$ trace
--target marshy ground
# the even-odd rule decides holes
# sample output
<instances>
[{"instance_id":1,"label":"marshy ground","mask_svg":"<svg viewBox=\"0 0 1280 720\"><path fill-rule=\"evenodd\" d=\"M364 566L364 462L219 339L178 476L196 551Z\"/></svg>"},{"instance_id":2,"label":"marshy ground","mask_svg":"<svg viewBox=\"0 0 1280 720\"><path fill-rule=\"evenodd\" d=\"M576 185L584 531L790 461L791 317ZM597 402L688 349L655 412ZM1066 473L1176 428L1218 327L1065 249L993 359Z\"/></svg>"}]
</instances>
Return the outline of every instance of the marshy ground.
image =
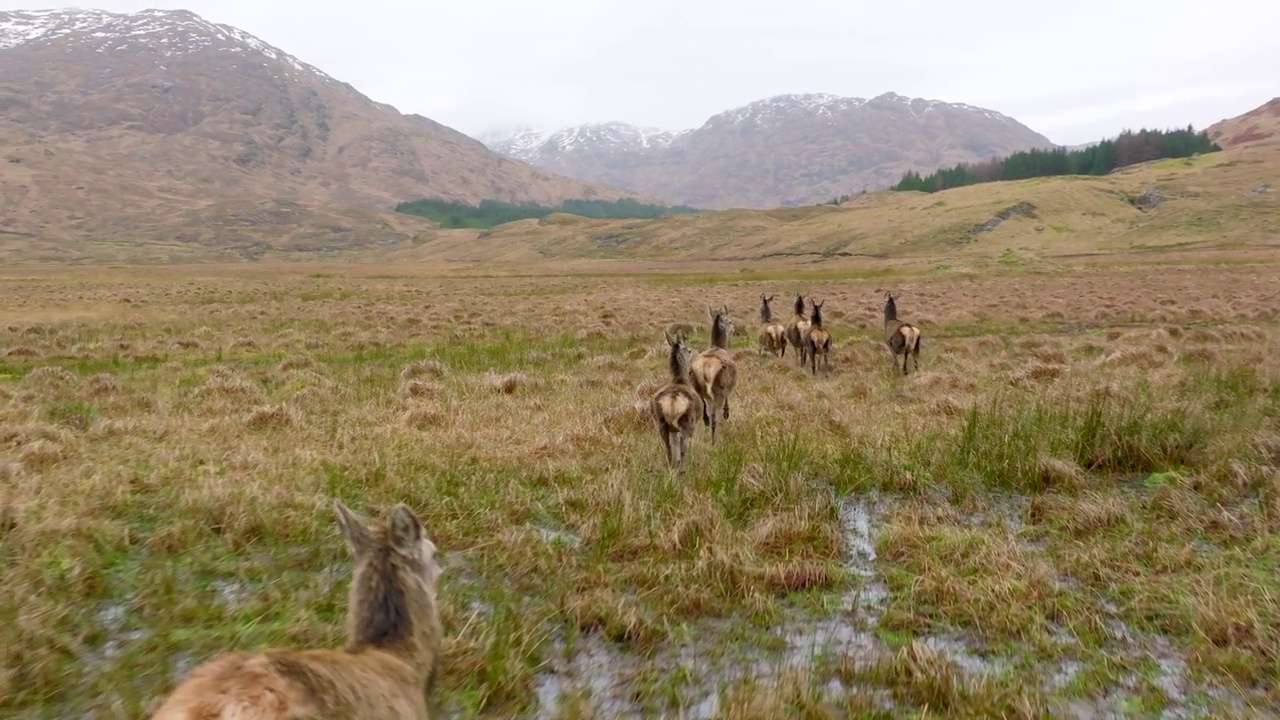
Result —
<instances>
[{"instance_id":1,"label":"marshy ground","mask_svg":"<svg viewBox=\"0 0 1280 720\"><path fill-rule=\"evenodd\" d=\"M1274 264L1230 264L880 277L855 272L803 280L724 276L437 278L375 273L99 270L0 278L0 713L12 717L136 718L188 668L224 648L341 645L350 563L330 508L335 497L361 512L408 502L442 550L441 604L447 639L439 706L453 717L588 717L1280 717L1280 277ZM708 345L707 305L725 303L737 327L738 385L717 447L700 426L683 477L668 472L645 402L666 380L665 325L686 323L696 348ZM833 343L830 377L755 352L759 293L778 293L774 312L785 313L797 290L821 299ZM923 328L920 373L896 375L880 332L883 289L900 291L899 316Z\"/></svg>"}]
</instances>

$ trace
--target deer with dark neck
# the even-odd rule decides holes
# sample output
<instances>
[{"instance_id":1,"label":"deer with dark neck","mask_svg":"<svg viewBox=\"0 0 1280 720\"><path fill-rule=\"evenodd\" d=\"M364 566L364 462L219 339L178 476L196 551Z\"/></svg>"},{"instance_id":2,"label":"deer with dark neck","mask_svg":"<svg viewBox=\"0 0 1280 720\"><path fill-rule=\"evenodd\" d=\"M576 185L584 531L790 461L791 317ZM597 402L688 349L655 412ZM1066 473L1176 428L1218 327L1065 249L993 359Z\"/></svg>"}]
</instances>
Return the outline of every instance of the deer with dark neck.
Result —
<instances>
[{"instance_id":1,"label":"deer with dark neck","mask_svg":"<svg viewBox=\"0 0 1280 720\"><path fill-rule=\"evenodd\" d=\"M702 398L689 379L694 351L686 345L682 332L673 336L666 332L666 339L670 349L668 366L671 380L652 397L650 404L650 412L664 446L669 466L683 471L689 442L696 428L698 420L704 417L704 404Z\"/></svg>"},{"instance_id":2,"label":"deer with dark neck","mask_svg":"<svg viewBox=\"0 0 1280 720\"><path fill-rule=\"evenodd\" d=\"M717 443L719 421L728 419L730 414L729 399L735 387L737 369L736 360L727 348L733 326L726 306L718 310L707 307L711 322L711 347L701 353L692 361L690 376L693 385L703 400L704 406L703 414L704 422L710 429L712 445Z\"/></svg>"},{"instance_id":3,"label":"deer with dark neck","mask_svg":"<svg viewBox=\"0 0 1280 720\"><path fill-rule=\"evenodd\" d=\"M821 310L826 300L822 302L814 302L808 331L805 341L806 352L810 361L812 374L817 375L817 357L821 354L824 372L830 374L829 363L829 353L831 345L831 333L824 327Z\"/></svg>"},{"instance_id":4,"label":"deer with dark neck","mask_svg":"<svg viewBox=\"0 0 1280 720\"><path fill-rule=\"evenodd\" d=\"M763 352L780 357L785 356L786 344L786 328L781 324L773 320L770 305L775 296L766 296L762 293L761 298L760 318L761 324L758 335L759 348Z\"/></svg>"},{"instance_id":5,"label":"deer with dark neck","mask_svg":"<svg viewBox=\"0 0 1280 720\"><path fill-rule=\"evenodd\" d=\"M798 365L802 367L806 359L806 351L805 339L809 326L809 320L805 318L805 306L803 294L798 294L795 300L793 308L793 317L789 322L785 329L786 338L796 352Z\"/></svg>"},{"instance_id":6,"label":"deer with dark neck","mask_svg":"<svg viewBox=\"0 0 1280 720\"><path fill-rule=\"evenodd\" d=\"M894 359L895 369L897 368L897 356L902 355L902 364L901 368L904 375L908 374L907 359L912 359L915 368L918 372L918 363L921 333L918 327L912 324L899 320L897 316L896 296L886 291L884 307L884 321L885 339Z\"/></svg>"}]
</instances>

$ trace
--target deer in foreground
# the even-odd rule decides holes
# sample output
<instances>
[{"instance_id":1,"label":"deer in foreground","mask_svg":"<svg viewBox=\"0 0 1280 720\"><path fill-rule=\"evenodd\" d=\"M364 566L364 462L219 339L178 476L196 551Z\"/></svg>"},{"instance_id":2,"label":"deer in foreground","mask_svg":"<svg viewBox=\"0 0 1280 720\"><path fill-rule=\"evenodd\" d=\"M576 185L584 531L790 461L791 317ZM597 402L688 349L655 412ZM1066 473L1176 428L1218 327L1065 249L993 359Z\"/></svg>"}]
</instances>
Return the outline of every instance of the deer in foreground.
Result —
<instances>
[{"instance_id":1,"label":"deer in foreground","mask_svg":"<svg viewBox=\"0 0 1280 720\"><path fill-rule=\"evenodd\" d=\"M829 352L831 344L831 334L824 328L821 312L824 302L813 302L813 308L810 320L810 326L805 338L805 347L811 364L812 374L816 376L817 368L817 356L821 353L824 370L829 375Z\"/></svg>"},{"instance_id":2,"label":"deer in foreground","mask_svg":"<svg viewBox=\"0 0 1280 720\"><path fill-rule=\"evenodd\" d=\"M802 368L806 358L805 336L809 327L809 320L804 317L804 299L802 294L798 294L793 306L794 316L786 327L785 331L787 339L796 352L798 365Z\"/></svg>"},{"instance_id":3,"label":"deer in foreground","mask_svg":"<svg viewBox=\"0 0 1280 720\"><path fill-rule=\"evenodd\" d=\"M354 558L354 572L348 594L347 641L345 649L270 649L259 652L227 652L193 669L153 715L151 720L280 720L298 718L426 719L438 671L442 646L442 630L437 607L436 586L441 570L436 558L436 549L413 510L401 503L393 509L386 525L367 523L340 502L334 502L339 524Z\"/></svg>"},{"instance_id":4,"label":"deer in foreground","mask_svg":"<svg viewBox=\"0 0 1280 720\"><path fill-rule=\"evenodd\" d=\"M758 336L758 342L761 350L775 356L784 357L786 348L786 328L780 323L774 321L769 303L774 299L774 295L766 296L762 293L761 298L760 318L761 324Z\"/></svg>"},{"instance_id":5,"label":"deer in foreground","mask_svg":"<svg viewBox=\"0 0 1280 720\"><path fill-rule=\"evenodd\" d=\"M650 403L650 410L666 452L668 465L683 470L689 441L693 434L699 419L704 417L704 401L690 381L690 370L694 352L685 342L683 333L677 332L675 338L663 331L670 349L669 362L671 381L656 393Z\"/></svg>"},{"instance_id":6,"label":"deer in foreground","mask_svg":"<svg viewBox=\"0 0 1280 720\"><path fill-rule=\"evenodd\" d=\"M729 318L726 305L719 310L707 307L711 322L711 347L694 358L691 364L690 377L694 387L702 398L704 423L710 428L712 445L716 444L719 420L728 420L730 412L729 398L736 384L736 361L727 349L727 341L734 327Z\"/></svg>"},{"instance_id":7,"label":"deer in foreground","mask_svg":"<svg viewBox=\"0 0 1280 720\"><path fill-rule=\"evenodd\" d=\"M907 362L909 357L913 360L915 370L919 368L918 363L921 331L914 325L897 319L896 297L887 291L885 295L884 314L885 340L893 356L895 369L897 368L897 356L902 354L902 374L908 375Z\"/></svg>"}]
</instances>

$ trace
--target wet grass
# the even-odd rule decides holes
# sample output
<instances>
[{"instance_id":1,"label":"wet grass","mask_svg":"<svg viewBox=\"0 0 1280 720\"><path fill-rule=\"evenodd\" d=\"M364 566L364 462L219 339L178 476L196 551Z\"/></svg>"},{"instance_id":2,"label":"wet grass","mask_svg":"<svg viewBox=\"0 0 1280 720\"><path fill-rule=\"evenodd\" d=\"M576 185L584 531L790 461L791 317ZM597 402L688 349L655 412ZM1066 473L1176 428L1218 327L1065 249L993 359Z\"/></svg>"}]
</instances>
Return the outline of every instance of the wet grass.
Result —
<instances>
[{"instance_id":1,"label":"wet grass","mask_svg":"<svg viewBox=\"0 0 1280 720\"><path fill-rule=\"evenodd\" d=\"M760 278L511 278L476 280L281 276L8 282L0 290L10 314L0 317L0 561L8 591L0 597L0 710L8 717L138 717L190 667L226 647L340 646L349 564L330 511L333 498L369 510L404 501L417 508L443 554L442 611L448 641L440 703L456 716L676 714L728 717L1078 716L1117 707L1152 716L1164 708L1229 714L1280 701L1270 680L1280 669L1280 456L1275 269L1202 267L1185 271L1087 270L1028 277L892 278L906 285L902 312L925 330L920 374L895 375L878 332L883 275L805 279L831 315L833 375L822 379L754 351L754 308L761 292L792 292ZM720 445L699 429L684 476L669 474L643 403L665 380L664 325L680 321L705 338L708 302L734 307L740 386ZM862 540L852 539L846 503L874 496L879 504ZM851 561L851 544L866 543L875 558ZM829 650L812 659L804 644L824 638Z\"/></svg>"}]
</instances>

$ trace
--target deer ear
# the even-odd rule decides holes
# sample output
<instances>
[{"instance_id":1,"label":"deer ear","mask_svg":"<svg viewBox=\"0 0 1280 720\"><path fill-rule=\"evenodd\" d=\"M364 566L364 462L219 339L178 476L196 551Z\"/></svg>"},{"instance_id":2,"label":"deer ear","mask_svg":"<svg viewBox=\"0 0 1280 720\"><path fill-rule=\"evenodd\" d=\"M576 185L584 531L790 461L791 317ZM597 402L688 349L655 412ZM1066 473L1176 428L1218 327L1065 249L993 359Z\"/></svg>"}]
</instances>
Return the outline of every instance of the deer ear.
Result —
<instances>
[{"instance_id":1,"label":"deer ear","mask_svg":"<svg viewBox=\"0 0 1280 720\"><path fill-rule=\"evenodd\" d=\"M404 552L412 552L426 533L419 518L407 505L401 503L396 506L391 514L389 525L389 536L393 547Z\"/></svg>"},{"instance_id":2,"label":"deer ear","mask_svg":"<svg viewBox=\"0 0 1280 720\"><path fill-rule=\"evenodd\" d=\"M337 514L340 527L349 547L354 554L359 555L365 552L371 546L371 537L367 527L362 519L339 500L335 500L334 507Z\"/></svg>"}]
</instances>

